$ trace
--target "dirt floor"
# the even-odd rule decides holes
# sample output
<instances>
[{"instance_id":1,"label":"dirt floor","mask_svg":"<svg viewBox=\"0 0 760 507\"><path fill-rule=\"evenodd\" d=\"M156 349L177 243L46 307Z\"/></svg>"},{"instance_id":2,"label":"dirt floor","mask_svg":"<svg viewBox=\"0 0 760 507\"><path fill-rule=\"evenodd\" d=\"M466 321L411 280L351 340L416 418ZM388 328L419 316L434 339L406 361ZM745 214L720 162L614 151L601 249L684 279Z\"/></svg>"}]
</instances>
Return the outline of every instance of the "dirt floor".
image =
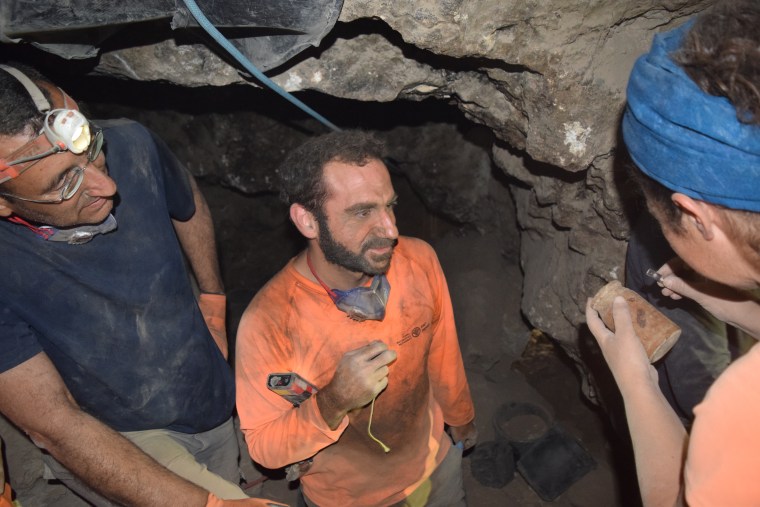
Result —
<instances>
[{"instance_id":1,"label":"dirt floor","mask_svg":"<svg viewBox=\"0 0 760 507\"><path fill-rule=\"evenodd\" d=\"M519 314L521 282L518 263L505 260L498 246L503 238L466 230L442 223L411 204L404 204L409 208L398 215L402 233L428 237L438 252L453 296L468 376L476 408L480 445L464 457L463 472L468 504L473 507L534 506L614 507L639 505L626 439L619 439L610 428L604 413L583 399L577 370L550 338L525 326ZM203 187L215 217L225 276L230 281L230 330L233 337L238 316L254 292L300 248L298 239L269 196L253 200L217 187ZM545 452L523 467L526 475L538 475L538 488L531 487L520 470L508 474L505 485L496 488L482 485L473 474L473 463L490 463L475 458L497 438L493 415L507 403L526 403L544 410L550 417L534 429L535 417L514 417L509 435L527 435L539 443L550 426L558 431ZM42 480L38 449L5 422L0 420L0 434L7 445L5 451L9 476L23 506L81 507L88 505L61 485ZM266 471L264 476L244 453L242 465L250 495L263 496L296 505L297 486L286 481L282 472ZM535 489L555 489L564 478L570 480L574 471L581 476L553 500L542 498ZM491 460L490 473L508 462ZM500 341L496 355L489 346L493 340ZM403 196L408 192L399 181L396 191ZM494 313L504 318L483 318ZM485 340L477 341L479 335L487 335ZM483 280L473 288L473 280ZM497 322L490 329L487 321Z\"/></svg>"}]
</instances>

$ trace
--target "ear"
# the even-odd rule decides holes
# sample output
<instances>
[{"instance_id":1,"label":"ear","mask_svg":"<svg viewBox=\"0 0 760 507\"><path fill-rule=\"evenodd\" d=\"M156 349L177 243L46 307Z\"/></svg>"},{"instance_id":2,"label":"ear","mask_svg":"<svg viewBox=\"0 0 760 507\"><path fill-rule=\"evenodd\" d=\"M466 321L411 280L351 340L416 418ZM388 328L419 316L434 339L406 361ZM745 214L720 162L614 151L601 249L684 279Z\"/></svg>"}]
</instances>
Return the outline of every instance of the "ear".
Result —
<instances>
[{"instance_id":1,"label":"ear","mask_svg":"<svg viewBox=\"0 0 760 507\"><path fill-rule=\"evenodd\" d=\"M714 239L718 222L718 218L714 208L709 204L703 201L694 199L686 195L679 193L674 193L671 197L672 201L682 212L682 225L686 227L691 226L695 228L702 236L707 241Z\"/></svg>"},{"instance_id":2,"label":"ear","mask_svg":"<svg viewBox=\"0 0 760 507\"><path fill-rule=\"evenodd\" d=\"M5 198L1 197L0 198L0 217L6 217L10 216L13 212L13 211L10 206L10 204Z\"/></svg>"},{"instance_id":3,"label":"ear","mask_svg":"<svg viewBox=\"0 0 760 507\"><path fill-rule=\"evenodd\" d=\"M302 235L309 239L315 239L318 235L318 225L316 219L313 214L300 204L295 203L290 206L290 216L291 220Z\"/></svg>"}]
</instances>

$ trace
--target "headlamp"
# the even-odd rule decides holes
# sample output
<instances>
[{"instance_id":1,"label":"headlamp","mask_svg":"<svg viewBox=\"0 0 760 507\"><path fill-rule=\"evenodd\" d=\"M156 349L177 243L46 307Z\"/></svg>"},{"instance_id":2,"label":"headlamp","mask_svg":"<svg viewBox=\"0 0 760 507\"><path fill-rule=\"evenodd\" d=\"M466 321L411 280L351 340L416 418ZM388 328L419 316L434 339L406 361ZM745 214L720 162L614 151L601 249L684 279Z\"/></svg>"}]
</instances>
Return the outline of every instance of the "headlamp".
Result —
<instances>
[{"instance_id":1,"label":"headlamp","mask_svg":"<svg viewBox=\"0 0 760 507\"><path fill-rule=\"evenodd\" d=\"M48 149L35 154L9 161L0 160L0 183L16 177L32 165L17 170L13 166L39 160L53 154L68 150L77 155L84 153L90 144L92 136L89 122L82 113L73 109L55 109L46 114L43 127L36 137L17 151L24 151L27 146L38 143L44 137L52 147Z\"/></svg>"},{"instance_id":2,"label":"headlamp","mask_svg":"<svg viewBox=\"0 0 760 507\"><path fill-rule=\"evenodd\" d=\"M22 172L33 165L33 163L21 168L12 167L29 162L34 162L53 154L67 150L76 155L82 154L87 149L91 142L91 130L88 120L78 110L74 101L73 108L69 108L67 96L62 90L58 89L63 96L64 108L51 110L51 105L38 86L21 71L12 67L0 64L0 69L14 76L25 88L34 102L39 112L45 114L44 125L35 138L18 149L14 153L28 153L30 145L35 146L44 139L48 141L51 147L35 154L8 161L0 159L0 183L19 176Z\"/></svg>"},{"instance_id":3,"label":"headlamp","mask_svg":"<svg viewBox=\"0 0 760 507\"><path fill-rule=\"evenodd\" d=\"M71 109L56 109L47 113L43 130L44 134L53 146L57 146L63 150L67 149L73 153L78 155L84 152L90 144L91 138L90 130L88 120L79 111Z\"/></svg>"}]
</instances>

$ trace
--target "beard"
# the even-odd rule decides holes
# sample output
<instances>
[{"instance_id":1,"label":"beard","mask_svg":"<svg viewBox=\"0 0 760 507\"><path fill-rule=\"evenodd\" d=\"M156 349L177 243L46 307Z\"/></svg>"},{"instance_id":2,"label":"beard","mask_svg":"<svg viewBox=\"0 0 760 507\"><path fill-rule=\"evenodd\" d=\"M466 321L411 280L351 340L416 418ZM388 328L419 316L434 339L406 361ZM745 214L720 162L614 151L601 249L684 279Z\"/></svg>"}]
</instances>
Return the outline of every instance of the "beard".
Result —
<instances>
[{"instance_id":1,"label":"beard","mask_svg":"<svg viewBox=\"0 0 760 507\"><path fill-rule=\"evenodd\" d=\"M327 223L326 217L321 213L315 213L319 229L318 243L327 261L333 264L354 272L360 272L372 276L383 274L389 269L393 251L375 257L370 260L365 256L367 251L372 248L395 247L398 241L394 239L371 237L364 242L359 253L354 253L335 239Z\"/></svg>"}]
</instances>

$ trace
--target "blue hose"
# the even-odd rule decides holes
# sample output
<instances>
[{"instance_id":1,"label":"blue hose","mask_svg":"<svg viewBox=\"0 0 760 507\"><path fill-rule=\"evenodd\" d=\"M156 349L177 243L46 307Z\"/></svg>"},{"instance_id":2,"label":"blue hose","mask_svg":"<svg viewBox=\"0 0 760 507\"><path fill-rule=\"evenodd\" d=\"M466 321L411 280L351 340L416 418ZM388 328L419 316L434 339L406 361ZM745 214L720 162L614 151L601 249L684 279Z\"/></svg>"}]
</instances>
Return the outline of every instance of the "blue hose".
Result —
<instances>
[{"instance_id":1,"label":"blue hose","mask_svg":"<svg viewBox=\"0 0 760 507\"><path fill-rule=\"evenodd\" d=\"M234 46L219 32L201 11L194 0L183 0L185 5L201 27L256 78L261 82L287 100L335 132L342 130L305 104L283 89L266 76L258 69Z\"/></svg>"}]
</instances>

